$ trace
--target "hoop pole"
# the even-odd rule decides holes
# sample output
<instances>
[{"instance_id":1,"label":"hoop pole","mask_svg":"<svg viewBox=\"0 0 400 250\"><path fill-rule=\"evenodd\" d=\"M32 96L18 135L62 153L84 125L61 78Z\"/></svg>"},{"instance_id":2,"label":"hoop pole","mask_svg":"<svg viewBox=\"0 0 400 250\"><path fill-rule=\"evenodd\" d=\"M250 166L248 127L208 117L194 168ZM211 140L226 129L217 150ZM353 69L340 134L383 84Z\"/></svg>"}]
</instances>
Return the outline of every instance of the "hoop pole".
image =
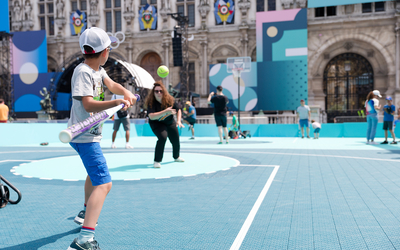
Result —
<instances>
[{"instance_id":1,"label":"hoop pole","mask_svg":"<svg viewBox=\"0 0 400 250\"><path fill-rule=\"evenodd\" d=\"M239 124L238 129L238 136L240 133L240 125L241 127L240 118L240 81L241 71L238 71L238 120Z\"/></svg>"}]
</instances>

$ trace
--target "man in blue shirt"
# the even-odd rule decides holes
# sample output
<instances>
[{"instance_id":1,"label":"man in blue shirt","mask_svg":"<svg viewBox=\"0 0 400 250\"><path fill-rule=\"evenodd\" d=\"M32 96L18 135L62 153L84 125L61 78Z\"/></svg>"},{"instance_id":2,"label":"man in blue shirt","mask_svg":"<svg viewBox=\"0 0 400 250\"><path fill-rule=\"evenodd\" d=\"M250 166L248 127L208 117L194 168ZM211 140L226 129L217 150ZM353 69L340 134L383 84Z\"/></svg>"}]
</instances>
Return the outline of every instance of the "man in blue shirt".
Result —
<instances>
[{"instance_id":1,"label":"man in blue shirt","mask_svg":"<svg viewBox=\"0 0 400 250\"><path fill-rule=\"evenodd\" d=\"M192 137L189 139L195 139L194 132L194 125L196 122L196 110L194 106L192 105L190 101L188 101L185 103L185 107L183 110L184 116L183 121L187 124L189 125L189 129L190 129L192 133Z\"/></svg>"},{"instance_id":2,"label":"man in blue shirt","mask_svg":"<svg viewBox=\"0 0 400 250\"><path fill-rule=\"evenodd\" d=\"M395 140L395 135L393 129L393 124L395 111L396 109L394 105L392 105L392 97L388 96L387 98L386 96L387 106L386 104L383 108L384 112L384 121L383 128L385 132L385 141L380 144L388 144L387 137L388 139L388 130L390 131L392 136L393 140L394 141L389 144L397 144L397 142Z\"/></svg>"}]
</instances>

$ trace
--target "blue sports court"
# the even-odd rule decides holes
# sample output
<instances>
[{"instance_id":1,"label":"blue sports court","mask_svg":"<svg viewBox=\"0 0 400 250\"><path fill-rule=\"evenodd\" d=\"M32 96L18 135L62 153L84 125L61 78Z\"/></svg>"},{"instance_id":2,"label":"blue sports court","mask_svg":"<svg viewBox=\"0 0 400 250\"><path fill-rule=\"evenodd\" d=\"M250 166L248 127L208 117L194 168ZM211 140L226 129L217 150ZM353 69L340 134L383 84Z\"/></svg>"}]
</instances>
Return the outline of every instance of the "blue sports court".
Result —
<instances>
[{"instance_id":1,"label":"blue sports court","mask_svg":"<svg viewBox=\"0 0 400 250\"><path fill-rule=\"evenodd\" d=\"M217 145L218 137L197 137L193 141L189 139L186 128L182 131L181 144L181 156L186 160L183 164L173 162L170 143L168 141L161 169L152 168L154 148L156 140L155 136L131 136L131 144L135 149L125 149L121 130L116 142L117 149L110 149L111 124L106 123L103 131L105 137L101 144L113 178L113 187L106 200L96 228L95 236L102 249L124 250L141 249L349 249L400 249L400 168L400 145L366 145L363 137L322 137L318 140L295 137L253 137L245 139L231 140L229 144ZM20 190L22 194L22 201L16 205L9 204L0 211L0 245L2 250L36 249L67 249L72 240L78 235L80 227L72 221L83 206L83 186L86 175L81 162L75 151L68 145L52 140L48 146L41 146L37 135L25 136L35 124L6 124L1 127L3 132L15 125L26 128L19 138L0 144L0 174ZM59 124L46 124L45 129L36 132L43 135L59 129ZM15 192L11 191L12 199L16 199Z\"/></svg>"}]
</instances>

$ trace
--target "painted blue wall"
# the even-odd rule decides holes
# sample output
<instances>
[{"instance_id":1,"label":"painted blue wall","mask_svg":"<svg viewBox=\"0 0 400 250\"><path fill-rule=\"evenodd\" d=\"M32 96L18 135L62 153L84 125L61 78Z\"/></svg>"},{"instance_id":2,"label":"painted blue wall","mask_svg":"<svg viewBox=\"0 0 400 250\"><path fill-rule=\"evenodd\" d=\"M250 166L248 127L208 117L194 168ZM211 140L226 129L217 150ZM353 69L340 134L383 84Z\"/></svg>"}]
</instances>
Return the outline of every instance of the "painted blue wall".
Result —
<instances>
[{"instance_id":1,"label":"painted blue wall","mask_svg":"<svg viewBox=\"0 0 400 250\"><path fill-rule=\"evenodd\" d=\"M32 144L37 145L42 142L59 142L58 136L59 132L67 127L65 120L63 123L14 123L0 124L0 146L4 146L27 145ZM245 124L241 126L242 130L249 130L253 137L294 137L299 136L298 124ZM322 124L322 128L320 132L320 137L355 137L364 138L366 134L367 123L343 123L341 124ZM217 127L213 124L197 124L195 127L195 133L196 137L218 137ZM131 137L144 136L154 136L149 124L136 124L137 120L132 120L131 127ZM103 131L103 139L111 139L113 128L113 122L109 121L104 124ZM383 124L379 122L376 137L378 138L384 137ZM185 127L180 130L181 136L187 137L191 136L191 132ZM400 128L398 127L395 132L400 136ZM117 137L123 137L125 133L118 133ZM311 134L314 132L311 128Z\"/></svg>"}]
</instances>

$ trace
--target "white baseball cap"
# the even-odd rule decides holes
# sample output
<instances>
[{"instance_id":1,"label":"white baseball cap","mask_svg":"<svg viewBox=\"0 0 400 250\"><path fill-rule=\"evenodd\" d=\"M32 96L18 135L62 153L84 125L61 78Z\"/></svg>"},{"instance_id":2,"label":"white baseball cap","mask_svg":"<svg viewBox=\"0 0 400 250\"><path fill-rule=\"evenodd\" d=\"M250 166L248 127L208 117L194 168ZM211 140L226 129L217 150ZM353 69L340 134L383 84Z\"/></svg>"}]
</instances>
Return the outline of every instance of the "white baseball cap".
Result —
<instances>
[{"instance_id":1,"label":"white baseball cap","mask_svg":"<svg viewBox=\"0 0 400 250\"><path fill-rule=\"evenodd\" d=\"M79 41L80 47L83 54L87 54L89 53L85 53L84 46L88 46L92 48L94 52L92 53L98 53L109 47L111 43L113 43L118 42L116 38L112 36L109 36L103 29L96 27L92 27L87 29L80 35Z\"/></svg>"},{"instance_id":2,"label":"white baseball cap","mask_svg":"<svg viewBox=\"0 0 400 250\"><path fill-rule=\"evenodd\" d=\"M379 96L381 98L382 97L380 93L380 91L376 90L375 91L374 89L373 94Z\"/></svg>"}]
</instances>

